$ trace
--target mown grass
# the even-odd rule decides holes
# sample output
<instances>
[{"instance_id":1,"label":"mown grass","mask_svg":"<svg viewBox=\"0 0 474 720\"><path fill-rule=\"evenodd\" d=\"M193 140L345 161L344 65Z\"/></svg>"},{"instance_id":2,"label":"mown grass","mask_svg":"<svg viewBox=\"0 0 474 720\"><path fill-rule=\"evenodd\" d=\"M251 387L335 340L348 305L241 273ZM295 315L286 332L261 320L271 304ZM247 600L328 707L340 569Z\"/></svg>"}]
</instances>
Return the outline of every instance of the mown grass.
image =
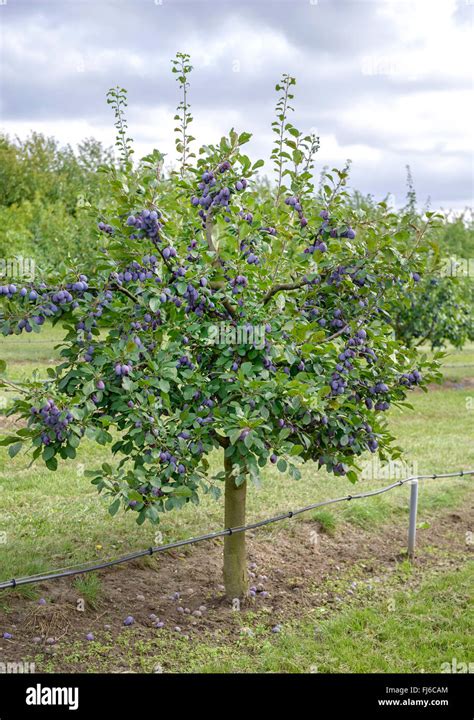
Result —
<instances>
[{"instance_id":1,"label":"mown grass","mask_svg":"<svg viewBox=\"0 0 474 720\"><path fill-rule=\"evenodd\" d=\"M474 377L474 343L470 343L460 350L448 346L445 350L446 354L442 361L444 379L456 382L469 377Z\"/></svg>"},{"instance_id":2,"label":"mown grass","mask_svg":"<svg viewBox=\"0 0 474 720\"><path fill-rule=\"evenodd\" d=\"M114 556L136 549L197 534L221 527L223 515L222 504L204 496L199 506L189 506L178 512L164 516L159 526L136 526L134 513L121 513L112 519L107 512L107 502L98 496L83 471L99 466L109 455L109 450L85 440L74 462L61 462L56 473L49 472L40 462L30 468L28 455L20 454L11 461L5 448L0 448L0 532L6 533L4 544L0 544L1 575L5 578L38 572L91 559ZM467 409L470 389L450 388L410 395L415 411L392 409L390 417L392 430L405 451L406 470L427 473L474 468L474 412ZM328 498L344 495L355 490L345 478L338 478L320 471L311 463L302 468L302 479L296 483L280 473L272 466L267 468L260 488L251 488L248 506L249 519L256 519ZM52 346L60 337L58 329L45 328L45 334L30 336L15 337L0 340L3 355L9 355L7 376L15 380L32 373L32 368L39 366L41 371L55 361ZM366 528L407 514L409 488L404 487L382 496L333 507L331 511L335 523L348 522ZM455 479L424 482L420 491L420 518L440 508L460 504L471 480ZM359 480L356 492L388 484L375 467L374 477ZM216 453L210 462L213 470L219 467L222 458ZM51 341L37 346L33 352L34 341L45 339Z\"/></svg>"},{"instance_id":3,"label":"mown grass","mask_svg":"<svg viewBox=\"0 0 474 720\"><path fill-rule=\"evenodd\" d=\"M64 336L64 330L58 326L53 327L51 324L46 324L42 327L40 332L24 333L20 335L14 335L2 337L0 341L1 349L1 357L13 366L19 362L35 364L39 361L46 362L59 358L59 349L54 347L60 342Z\"/></svg>"}]
</instances>

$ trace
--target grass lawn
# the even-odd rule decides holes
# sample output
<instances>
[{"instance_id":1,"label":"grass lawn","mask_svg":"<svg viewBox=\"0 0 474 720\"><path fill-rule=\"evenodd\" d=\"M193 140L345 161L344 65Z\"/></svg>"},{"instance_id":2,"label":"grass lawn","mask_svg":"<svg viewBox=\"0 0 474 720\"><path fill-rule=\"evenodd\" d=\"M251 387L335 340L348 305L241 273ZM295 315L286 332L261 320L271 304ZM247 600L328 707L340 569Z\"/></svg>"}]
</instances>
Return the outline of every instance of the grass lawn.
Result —
<instances>
[{"instance_id":1,"label":"grass lawn","mask_svg":"<svg viewBox=\"0 0 474 720\"><path fill-rule=\"evenodd\" d=\"M474 343L470 343L461 350L447 347L445 359L443 359L444 375L445 379L454 381L461 380L468 377L474 377Z\"/></svg>"}]
</instances>

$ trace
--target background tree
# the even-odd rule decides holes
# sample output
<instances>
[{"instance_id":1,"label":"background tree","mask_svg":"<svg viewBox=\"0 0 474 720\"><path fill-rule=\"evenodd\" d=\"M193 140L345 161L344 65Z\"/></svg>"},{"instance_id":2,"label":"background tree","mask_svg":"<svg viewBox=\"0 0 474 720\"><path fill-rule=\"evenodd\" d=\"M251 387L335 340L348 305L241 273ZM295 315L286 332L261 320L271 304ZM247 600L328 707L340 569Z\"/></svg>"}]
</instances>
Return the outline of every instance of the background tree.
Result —
<instances>
[{"instance_id":1,"label":"background tree","mask_svg":"<svg viewBox=\"0 0 474 720\"><path fill-rule=\"evenodd\" d=\"M456 348L461 348L469 341L474 340L474 300L472 292L472 279L449 277L435 277L429 276L419 282L419 287L409 293L398 303L395 320L395 329L398 338L408 345L421 345L427 342L432 349L444 347L448 342Z\"/></svg>"},{"instance_id":2,"label":"background tree","mask_svg":"<svg viewBox=\"0 0 474 720\"><path fill-rule=\"evenodd\" d=\"M119 165L108 169L111 205L98 224L103 240L93 277L74 269L31 283L2 285L2 333L38 332L48 318L65 328L60 365L50 370L47 385L33 381L15 389L22 393L11 410L23 416L26 426L3 440L12 456L23 450L55 471L59 461L74 457L83 437L111 447L115 460L90 473L95 487L109 496L111 515L121 508L136 514L138 523L159 521L160 514L199 501L200 491L218 496L224 482L226 526L244 524L247 482L258 483L268 461L276 465L285 481L300 478L299 463L311 461L355 483L360 455L378 450L382 459L399 456L384 417L390 407L404 402L409 389L437 377L436 363L421 359L393 336L389 313L389 297L414 287L413 272L422 268L429 251L424 235L435 219L400 216L381 203L375 216L350 206L346 185L348 168L326 173L320 200L314 190L312 167L319 140L301 133L289 120L292 79L285 75L278 85L275 151L271 154L277 170L277 185L270 194L251 189L262 160L254 163L241 151L251 134L232 131L217 144L203 147L192 164L187 94L178 107L188 118L178 126L181 163L176 172L162 173L162 155L156 150L135 167L124 114L127 93L118 87L109 93L118 132ZM247 589L245 533L227 536L224 548L224 579L228 597L245 596ZM180 90L188 93L189 56L178 55ZM223 453L223 470L209 478L208 454L217 451Z\"/></svg>"},{"instance_id":3,"label":"background tree","mask_svg":"<svg viewBox=\"0 0 474 720\"><path fill-rule=\"evenodd\" d=\"M468 212L451 218L441 216L441 221L426 229L426 237L431 246L424 273L417 269L412 276L417 286L409 288L405 294L394 296L392 313L395 334L408 345L430 344L432 348L439 348L449 343L460 349L466 342L474 340L474 277L469 274L474 272L474 230ZM417 202L413 179L409 166L407 166L407 200L404 212L411 218L414 225L420 223L422 214L417 208Z\"/></svg>"},{"instance_id":4,"label":"background tree","mask_svg":"<svg viewBox=\"0 0 474 720\"><path fill-rule=\"evenodd\" d=\"M77 264L86 272L95 272L94 258L99 250L98 234L94 225L97 209L103 202L110 206L111 198L106 202L107 187L98 168L113 163L113 154L94 139L89 138L80 143L75 154L70 146L60 147L57 141L34 132L24 140L12 140L6 136L0 136L0 180L3 192L0 201L0 255L5 259L20 255L33 259L39 268L52 270L62 263Z\"/></svg>"}]
</instances>

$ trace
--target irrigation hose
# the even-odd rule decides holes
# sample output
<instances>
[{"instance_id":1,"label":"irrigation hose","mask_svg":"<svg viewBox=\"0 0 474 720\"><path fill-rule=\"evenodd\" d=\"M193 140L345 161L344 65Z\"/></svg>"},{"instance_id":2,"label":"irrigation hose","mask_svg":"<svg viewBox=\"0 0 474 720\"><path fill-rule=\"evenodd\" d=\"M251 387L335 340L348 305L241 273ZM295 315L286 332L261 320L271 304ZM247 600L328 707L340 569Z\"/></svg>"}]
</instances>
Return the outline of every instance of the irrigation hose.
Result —
<instances>
[{"instance_id":1,"label":"irrigation hose","mask_svg":"<svg viewBox=\"0 0 474 720\"><path fill-rule=\"evenodd\" d=\"M87 573L125 563L139 558L201 542L260 528L269 524L292 518L308 511L332 504L379 495L412 481L470 476L474 475L474 469L462 471L436 474L411 476L394 482L387 486L371 491L344 496L313 503L304 507L245 525L219 530L195 537L173 542L158 546L154 546L94 565L90 565L90 562L81 566L73 566L69 569L62 571L52 571L48 573L15 578L0 582L0 590L17 587L23 585L48 581Z\"/></svg>"}]
</instances>

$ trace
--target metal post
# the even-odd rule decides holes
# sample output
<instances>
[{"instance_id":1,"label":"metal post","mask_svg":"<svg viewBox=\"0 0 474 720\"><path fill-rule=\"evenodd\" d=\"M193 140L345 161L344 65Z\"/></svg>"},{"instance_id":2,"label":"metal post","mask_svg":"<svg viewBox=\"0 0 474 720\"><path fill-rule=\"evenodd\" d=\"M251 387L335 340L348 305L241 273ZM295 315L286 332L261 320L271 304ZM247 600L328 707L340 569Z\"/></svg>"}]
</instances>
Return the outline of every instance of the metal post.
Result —
<instances>
[{"instance_id":1,"label":"metal post","mask_svg":"<svg viewBox=\"0 0 474 720\"><path fill-rule=\"evenodd\" d=\"M409 532L408 533L408 555L410 559L413 559L415 554L416 534L417 511L418 497L418 480L412 480L410 483L411 486L410 499Z\"/></svg>"}]
</instances>

